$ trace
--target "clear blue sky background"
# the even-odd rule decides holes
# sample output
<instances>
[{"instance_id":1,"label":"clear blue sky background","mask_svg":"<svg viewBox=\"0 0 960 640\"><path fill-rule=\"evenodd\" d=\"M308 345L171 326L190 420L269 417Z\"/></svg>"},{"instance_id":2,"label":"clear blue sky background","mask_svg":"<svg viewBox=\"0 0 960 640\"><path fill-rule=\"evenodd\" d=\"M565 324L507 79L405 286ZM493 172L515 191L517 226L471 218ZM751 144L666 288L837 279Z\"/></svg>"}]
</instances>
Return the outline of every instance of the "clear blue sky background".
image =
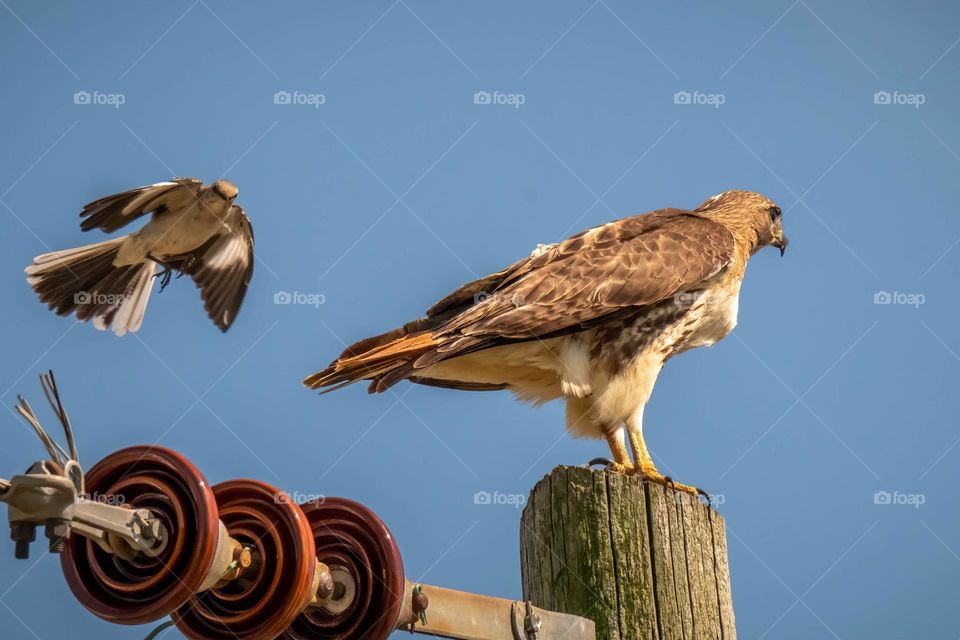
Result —
<instances>
[{"instance_id":1,"label":"clear blue sky background","mask_svg":"<svg viewBox=\"0 0 960 640\"><path fill-rule=\"evenodd\" d=\"M951 2L662 2L641 6L619 0L523 3L369 2L2 2L0 9L0 131L4 152L0 157L0 329L4 338L0 401L9 408L19 391L42 404L35 375L55 368L88 465L125 444L161 442L190 456L211 481L254 476L296 493L350 496L374 508L394 530L412 579L507 597L519 597L518 509L473 504L478 490L523 495L552 467L606 454L604 443L566 438L561 404L533 410L502 394L471 394L402 385L372 398L359 385L322 398L300 388L300 377L324 365L349 342L413 318L450 289L582 228L663 206L691 207L729 187L761 191L781 203L792 246L783 260L771 249L753 258L743 290L739 327L724 343L679 357L666 366L647 412L647 438L662 468L721 497L728 528L735 607L740 638L955 638L960 556L960 437L954 408L960 376L957 282L960 257L956 183L960 168L959 9ZM50 313L36 301L21 272L35 254L102 239L79 231L77 212L90 199L175 175L232 179L256 228L258 264L243 310L231 331L222 336L205 316L194 285L183 279L152 299L142 331L122 339ZM56 560L37 551L29 562L15 562L9 542L0 556L0 633L5 639L140 638L147 630L112 626L85 612L70 596ZM38 444L6 411L0 475L13 475L38 456ZM478 90L523 95L522 106L473 103ZM324 295L320 306L273 304L279 291ZM276 91L325 96L322 106L274 104ZM73 103L76 91L123 95L123 105ZM921 306L874 303L881 291L923 295ZM875 492L921 497L922 506L875 504ZM715 104L674 104L678 90ZM877 91L896 92L888 104L875 104Z\"/></svg>"}]
</instances>

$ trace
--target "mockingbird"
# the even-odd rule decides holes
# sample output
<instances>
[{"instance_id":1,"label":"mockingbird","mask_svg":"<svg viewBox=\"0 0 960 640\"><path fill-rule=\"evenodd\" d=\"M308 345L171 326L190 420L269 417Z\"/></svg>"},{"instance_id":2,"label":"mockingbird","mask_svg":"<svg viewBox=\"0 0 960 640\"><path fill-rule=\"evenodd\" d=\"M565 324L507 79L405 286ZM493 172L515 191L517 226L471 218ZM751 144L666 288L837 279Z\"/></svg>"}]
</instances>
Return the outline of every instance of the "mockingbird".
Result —
<instances>
[{"instance_id":1,"label":"mockingbird","mask_svg":"<svg viewBox=\"0 0 960 640\"><path fill-rule=\"evenodd\" d=\"M253 272L253 233L250 221L240 206L233 203L239 190L228 180L218 180L206 187L197 178L176 178L99 199L86 205L81 213L83 232L98 228L110 234L143 215L152 213L150 220L138 231L99 243L40 255L26 268L27 280L42 301L59 315L65 316L75 312L79 321L91 320L97 329L111 328L118 336L140 329L155 275L161 277L161 292L174 272L189 274L199 288L209 317L224 332L231 326L243 300Z\"/></svg>"}]
</instances>

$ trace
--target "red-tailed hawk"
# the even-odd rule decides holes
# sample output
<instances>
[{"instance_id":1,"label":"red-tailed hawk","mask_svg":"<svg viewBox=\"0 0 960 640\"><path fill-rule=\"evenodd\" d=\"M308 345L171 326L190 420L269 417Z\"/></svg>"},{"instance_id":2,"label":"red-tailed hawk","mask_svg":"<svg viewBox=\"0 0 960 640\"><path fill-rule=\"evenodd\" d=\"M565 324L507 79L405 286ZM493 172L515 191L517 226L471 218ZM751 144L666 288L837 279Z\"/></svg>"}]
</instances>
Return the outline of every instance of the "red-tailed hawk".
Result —
<instances>
[{"instance_id":1,"label":"red-tailed hawk","mask_svg":"<svg viewBox=\"0 0 960 640\"><path fill-rule=\"evenodd\" d=\"M197 178L177 178L98 199L86 205L81 213L83 232L97 228L110 233L151 212L151 219L139 230L127 235L91 245L39 255L26 269L27 279L43 303L63 317L75 311L78 321L92 320L97 330L111 327L117 335L137 331L141 325L155 275L162 276L161 290L168 284L173 270L189 274L199 288L208 315L222 331L226 331L235 319L252 276L253 266L253 233L251 224L242 207L233 203L239 190L228 180L218 180L206 187ZM164 269L160 274L154 274L158 265Z\"/></svg>"},{"instance_id":2,"label":"red-tailed hawk","mask_svg":"<svg viewBox=\"0 0 960 640\"><path fill-rule=\"evenodd\" d=\"M576 436L605 437L614 456L614 468L696 494L696 488L677 484L658 472L643 440L642 426L643 411L663 364L672 356L698 346L711 345L728 334L736 324L740 288L748 258L768 244L785 251L788 241L783 232L780 208L761 194L740 190L720 193L693 210L664 209L611 222L578 234L558 244L538 247L530 256L494 274L462 286L428 310L426 316L380 336L368 338L348 347L329 367L304 379L309 388L338 387L360 380L370 380L370 393L382 392L401 380L436 386L470 390L509 389L520 398L537 404L564 397L568 428Z\"/></svg>"}]
</instances>

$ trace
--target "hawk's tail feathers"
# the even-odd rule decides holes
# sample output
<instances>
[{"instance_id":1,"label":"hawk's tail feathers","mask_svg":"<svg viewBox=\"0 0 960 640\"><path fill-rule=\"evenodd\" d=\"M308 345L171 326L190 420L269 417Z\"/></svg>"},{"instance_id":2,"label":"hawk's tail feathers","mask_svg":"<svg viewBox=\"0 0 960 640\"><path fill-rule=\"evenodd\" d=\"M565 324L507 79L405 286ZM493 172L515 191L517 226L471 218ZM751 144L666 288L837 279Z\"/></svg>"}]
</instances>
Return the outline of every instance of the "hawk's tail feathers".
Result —
<instances>
[{"instance_id":1,"label":"hawk's tail feathers","mask_svg":"<svg viewBox=\"0 0 960 640\"><path fill-rule=\"evenodd\" d=\"M312 389L324 388L325 393L361 380L371 380L370 393L382 392L409 375L413 370L413 362L420 356L436 347L437 341L430 331L421 331L414 333L407 333L405 327L381 335L363 340L347 348L341 356L325 369L311 375L304 379L303 384Z\"/></svg>"},{"instance_id":2,"label":"hawk's tail feathers","mask_svg":"<svg viewBox=\"0 0 960 640\"><path fill-rule=\"evenodd\" d=\"M155 264L151 261L134 265L117 267L113 264L125 236L96 244L44 254L36 257L31 265L26 268L27 280L40 299L59 315L64 316L74 313L79 321L91 321L97 329L103 330L110 326L117 335L137 331L141 326L152 287Z\"/></svg>"}]
</instances>

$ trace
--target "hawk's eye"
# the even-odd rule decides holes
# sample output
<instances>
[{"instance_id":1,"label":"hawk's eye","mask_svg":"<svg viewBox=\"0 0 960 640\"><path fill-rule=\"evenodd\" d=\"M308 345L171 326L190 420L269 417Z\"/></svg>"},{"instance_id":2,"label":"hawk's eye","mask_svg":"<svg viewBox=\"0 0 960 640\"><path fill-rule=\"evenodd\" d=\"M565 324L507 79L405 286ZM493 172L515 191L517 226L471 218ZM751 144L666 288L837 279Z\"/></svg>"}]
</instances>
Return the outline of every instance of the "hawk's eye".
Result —
<instances>
[{"instance_id":1,"label":"hawk's eye","mask_svg":"<svg viewBox=\"0 0 960 640\"><path fill-rule=\"evenodd\" d=\"M782 213L781 209L777 206L773 206L769 210L771 221L775 222L781 218Z\"/></svg>"}]
</instances>

